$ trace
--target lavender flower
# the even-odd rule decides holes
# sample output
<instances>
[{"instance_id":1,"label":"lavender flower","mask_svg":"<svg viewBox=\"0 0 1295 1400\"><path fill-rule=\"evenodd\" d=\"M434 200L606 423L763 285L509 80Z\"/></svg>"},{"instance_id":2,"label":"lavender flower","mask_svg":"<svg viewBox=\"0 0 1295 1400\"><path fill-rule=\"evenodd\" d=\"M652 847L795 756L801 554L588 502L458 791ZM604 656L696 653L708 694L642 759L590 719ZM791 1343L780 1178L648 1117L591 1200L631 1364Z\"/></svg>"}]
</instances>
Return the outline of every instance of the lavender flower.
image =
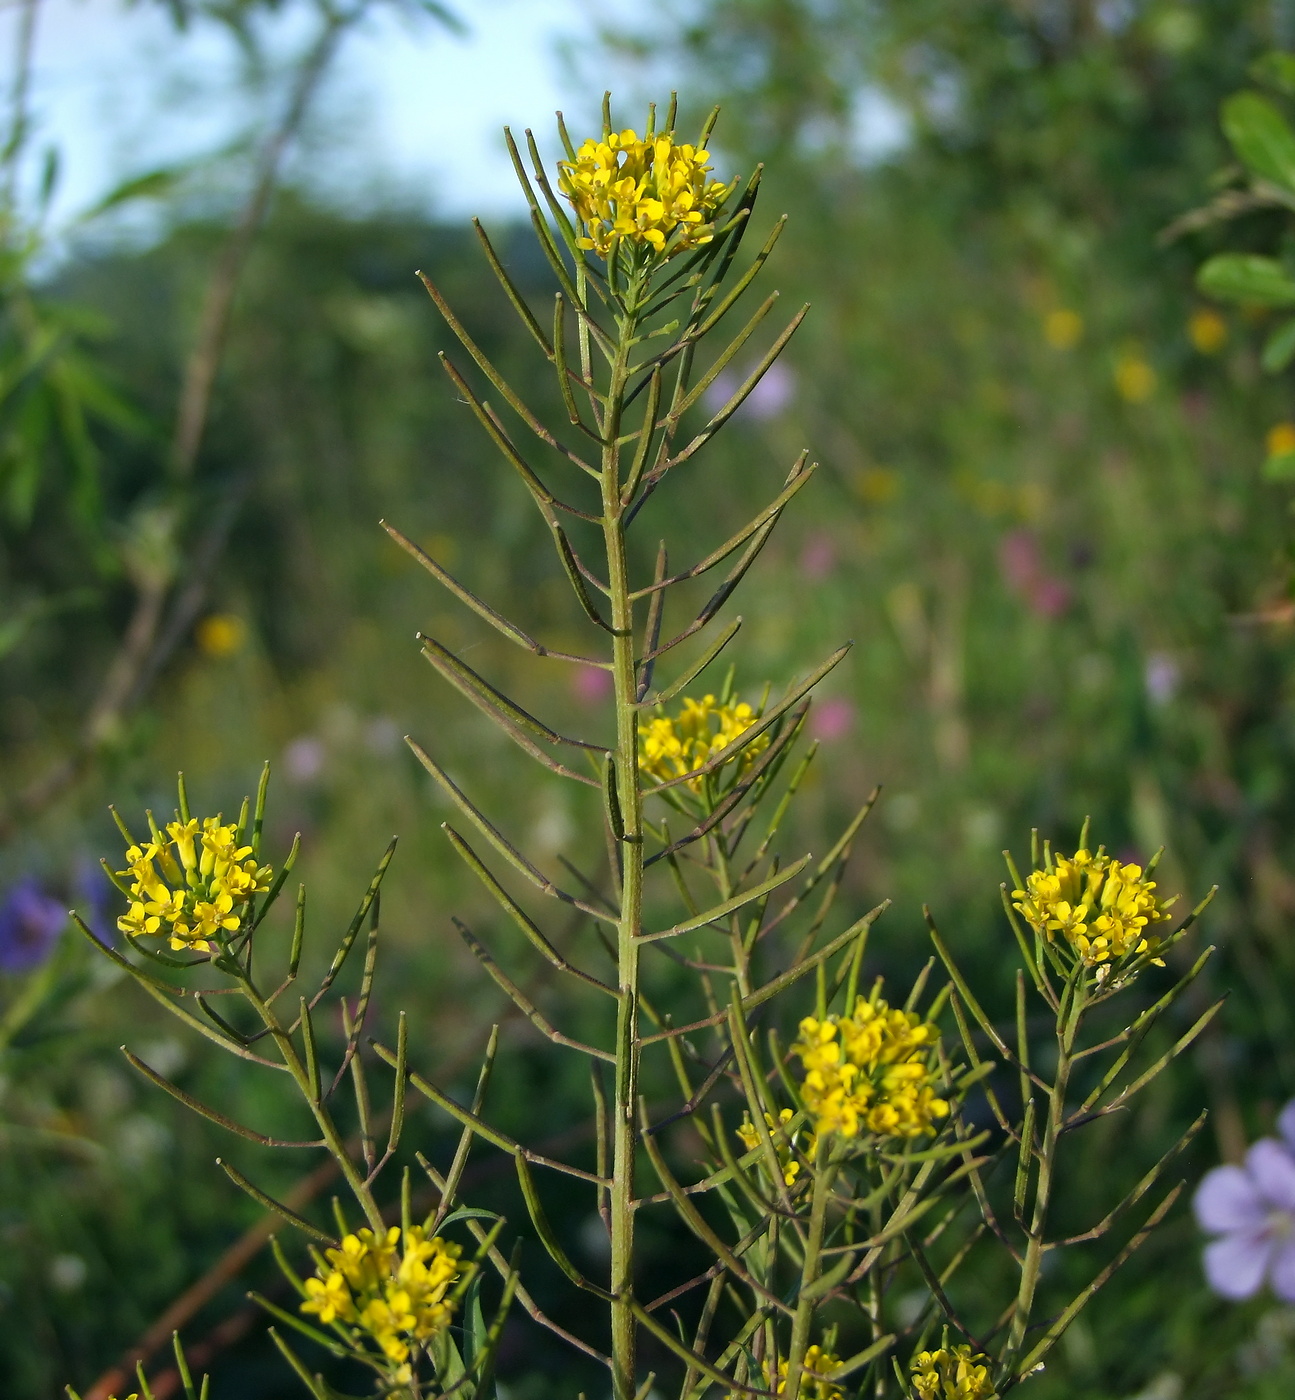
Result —
<instances>
[{"instance_id":1,"label":"lavender flower","mask_svg":"<svg viewBox=\"0 0 1295 1400\"><path fill-rule=\"evenodd\" d=\"M1263 1138L1249 1148L1244 1166L1224 1165L1208 1172L1195 1193L1193 1205L1198 1222L1205 1231L1218 1236L1204 1247L1204 1266L1208 1284L1218 1295L1237 1300L1252 1297L1268 1281L1274 1294L1283 1301L1295 1303L1295 1100L1287 1105L1277 1121L1281 1140Z\"/></svg>"},{"instance_id":2,"label":"lavender flower","mask_svg":"<svg viewBox=\"0 0 1295 1400\"><path fill-rule=\"evenodd\" d=\"M61 902L47 893L35 877L27 876L14 885L0 905L0 970L8 972L25 972L41 964L50 954L67 921L67 913Z\"/></svg>"}]
</instances>

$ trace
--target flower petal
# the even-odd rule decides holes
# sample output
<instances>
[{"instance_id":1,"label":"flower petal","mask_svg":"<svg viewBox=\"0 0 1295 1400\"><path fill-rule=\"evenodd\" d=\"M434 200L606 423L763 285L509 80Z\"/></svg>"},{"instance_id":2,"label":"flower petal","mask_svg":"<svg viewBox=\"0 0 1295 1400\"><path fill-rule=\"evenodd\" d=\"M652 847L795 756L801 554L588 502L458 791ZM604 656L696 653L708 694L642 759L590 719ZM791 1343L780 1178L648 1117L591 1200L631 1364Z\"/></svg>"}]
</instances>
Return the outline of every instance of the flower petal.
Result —
<instances>
[{"instance_id":1,"label":"flower petal","mask_svg":"<svg viewBox=\"0 0 1295 1400\"><path fill-rule=\"evenodd\" d=\"M1261 1233L1233 1232L1206 1245L1203 1255L1204 1268L1209 1287L1222 1297L1239 1300L1253 1296L1261 1287L1273 1248L1273 1242Z\"/></svg>"},{"instance_id":2,"label":"flower petal","mask_svg":"<svg viewBox=\"0 0 1295 1400\"><path fill-rule=\"evenodd\" d=\"M1295 1155L1274 1139L1266 1138L1256 1142L1247 1152L1246 1167L1264 1198L1280 1209L1295 1212Z\"/></svg>"},{"instance_id":3,"label":"flower petal","mask_svg":"<svg viewBox=\"0 0 1295 1400\"><path fill-rule=\"evenodd\" d=\"M1250 1174L1240 1167L1229 1165L1213 1169L1205 1175L1193 1198L1193 1207L1198 1222L1205 1231L1221 1233L1238 1230L1260 1230L1266 1221L1267 1209Z\"/></svg>"},{"instance_id":4,"label":"flower petal","mask_svg":"<svg viewBox=\"0 0 1295 1400\"><path fill-rule=\"evenodd\" d=\"M1274 1250L1271 1269L1271 1284L1274 1294L1284 1302L1295 1303L1295 1237L1287 1236Z\"/></svg>"},{"instance_id":5,"label":"flower petal","mask_svg":"<svg viewBox=\"0 0 1295 1400\"><path fill-rule=\"evenodd\" d=\"M1295 1100L1291 1100L1283 1109L1277 1120L1277 1127L1283 1141L1290 1150L1295 1154Z\"/></svg>"}]
</instances>

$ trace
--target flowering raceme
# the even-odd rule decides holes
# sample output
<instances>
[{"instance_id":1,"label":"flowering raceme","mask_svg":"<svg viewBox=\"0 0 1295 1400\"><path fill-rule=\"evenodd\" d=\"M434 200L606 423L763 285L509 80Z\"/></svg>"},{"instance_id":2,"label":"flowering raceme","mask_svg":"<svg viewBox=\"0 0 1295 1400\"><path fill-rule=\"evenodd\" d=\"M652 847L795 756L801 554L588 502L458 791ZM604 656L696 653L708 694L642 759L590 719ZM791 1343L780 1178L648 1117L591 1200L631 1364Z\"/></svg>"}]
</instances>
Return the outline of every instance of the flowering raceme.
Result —
<instances>
[{"instance_id":1,"label":"flowering raceme","mask_svg":"<svg viewBox=\"0 0 1295 1400\"><path fill-rule=\"evenodd\" d=\"M923 1022L915 1013L890 1008L884 1000L859 998L852 1015L802 1019L792 1053L800 1057L806 1073L801 1089L803 1104L813 1118L816 1136L833 1131L851 1139L865 1132L880 1137L912 1138L933 1131L935 1123L949 1114L949 1103L937 1093L936 1051L939 1032L933 1024Z\"/></svg>"},{"instance_id":2,"label":"flowering raceme","mask_svg":"<svg viewBox=\"0 0 1295 1400\"><path fill-rule=\"evenodd\" d=\"M151 842L130 845L126 852L127 869L117 872L132 901L126 914L118 919L118 928L130 936L168 936L171 949L211 953L213 939L239 928L243 908L256 894L268 891L272 868L258 865L251 846L239 845L240 827L223 824L221 816L173 821L161 831L154 827Z\"/></svg>"},{"instance_id":3,"label":"flowering raceme","mask_svg":"<svg viewBox=\"0 0 1295 1400\"><path fill-rule=\"evenodd\" d=\"M1173 900L1162 902L1154 893L1157 883L1147 878L1141 866L1122 862L1099 851L1095 854L1081 848L1071 857L1057 856L1044 869L1031 872L1023 888L1011 892L1016 910L1051 943L1056 943L1058 933L1087 967L1157 950L1160 940L1151 930L1171 917L1167 911Z\"/></svg>"},{"instance_id":4,"label":"flowering raceme","mask_svg":"<svg viewBox=\"0 0 1295 1400\"><path fill-rule=\"evenodd\" d=\"M662 782L698 771L716 754L747 731L758 719L756 712L745 702L720 704L709 693L700 701L686 697L679 715L671 717L661 713L639 727L639 768L650 776ZM768 734L761 734L735 757L742 770L748 768L756 756L768 746ZM686 785L695 792L701 792L703 779L697 776Z\"/></svg>"},{"instance_id":5,"label":"flowering raceme","mask_svg":"<svg viewBox=\"0 0 1295 1400\"><path fill-rule=\"evenodd\" d=\"M406 1231L393 1225L381 1239L366 1227L344 1237L337 1248L329 1248L318 1262L317 1275L304 1281L307 1297L300 1310L317 1315L322 1323L356 1330L372 1338L388 1361L404 1367L413 1353L449 1324L455 1303L447 1294L459 1276L459 1246L435 1236L428 1240L422 1227L415 1226Z\"/></svg>"},{"instance_id":6,"label":"flowering raceme","mask_svg":"<svg viewBox=\"0 0 1295 1400\"><path fill-rule=\"evenodd\" d=\"M711 241L714 218L729 191L726 186L709 178L709 153L703 148L675 143L673 132L639 138L635 130L628 129L585 141L572 160L559 162L560 187L571 203L584 233L578 239L579 246L609 259L623 238L664 258Z\"/></svg>"},{"instance_id":7,"label":"flowering raceme","mask_svg":"<svg viewBox=\"0 0 1295 1400\"><path fill-rule=\"evenodd\" d=\"M911 1365L913 1389L920 1400L994 1400L995 1393L990 1378L987 1356L973 1352L967 1344L950 1348L944 1347L932 1352L922 1352L913 1358Z\"/></svg>"}]
</instances>

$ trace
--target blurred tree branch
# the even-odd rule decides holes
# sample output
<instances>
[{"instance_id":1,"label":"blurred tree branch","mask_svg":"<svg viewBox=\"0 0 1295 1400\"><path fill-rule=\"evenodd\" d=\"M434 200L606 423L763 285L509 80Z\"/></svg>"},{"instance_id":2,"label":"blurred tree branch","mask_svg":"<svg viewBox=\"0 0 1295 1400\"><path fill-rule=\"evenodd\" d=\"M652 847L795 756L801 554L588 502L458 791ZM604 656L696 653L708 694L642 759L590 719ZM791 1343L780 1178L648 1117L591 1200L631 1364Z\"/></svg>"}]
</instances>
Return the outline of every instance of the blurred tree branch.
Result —
<instances>
[{"instance_id":1,"label":"blurred tree branch","mask_svg":"<svg viewBox=\"0 0 1295 1400\"><path fill-rule=\"evenodd\" d=\"M121 640L70 750L32 780L0 816L0 841L10 840L21 824L47 807L79 780L99 752L119 734L123 722L142 702L188 632L204 604L211 579L253 481L249 473L226 485L222 500L208 515L207 529L194 541L181 542L183 490L194 474L211 411L214 390L229 335L238 288L281 175L284 159L309 114L312 103L346 33L369 12L371 0L361 0L346 9L322 3L320 29L297 65L281 116L263 143L256 160L251 188L211 273L192 349L187 359L167 459L170 486L180 505L157 519L165 535L144 558L126 561L135 589L134 606ZM18 76L15 80L9 166L12 175L25 126L36 0L23 10ZM423 8L446 26L455 26L453 15L434 4ZM181 579L175 564L182 554L188 561ZM187 12L177 13L177 22L187 22Z\"/></svg>"}]
</instances>

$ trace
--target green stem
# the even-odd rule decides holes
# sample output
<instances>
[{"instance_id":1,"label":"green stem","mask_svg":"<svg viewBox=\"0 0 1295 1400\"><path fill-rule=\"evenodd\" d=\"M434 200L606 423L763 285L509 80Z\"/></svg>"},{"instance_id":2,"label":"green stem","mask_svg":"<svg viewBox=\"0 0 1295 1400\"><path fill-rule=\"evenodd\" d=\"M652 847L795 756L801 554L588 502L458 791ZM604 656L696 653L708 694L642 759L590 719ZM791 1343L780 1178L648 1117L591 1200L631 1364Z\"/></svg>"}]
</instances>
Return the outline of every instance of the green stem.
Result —
<instances>
[{"instance_id":1,"label":"green stem","mask_svg":"<svg viewBox=\"0 0 1295 1400\"><path fill-rule=\"evenodd\" d=\"M617 789L624 831L621 851L621 893L617 938L619 1004L616 1035L616 1065L612 1130L611 1257L613 1395L616 1400L633 1400L635 1393L637 1323L632 1312L636 1130L640 1048L638 1044L639 964L644 863L642 795L638 767L638 726L633 603L628 575L620 493L619 439L629 372L630 347L638 325L636 315L629 310L619 320L617 349L611 368L603 430L601 481L604 536L613 630L612 655L616 718Z\"/></svg>"},{"instance_id":2,"label":"green stem","mask_svg":"<svg viewBox=\"0 0 1295 1400\"><path fill-rule=\"evenodd\" d=\"M817 1301L812 1295L807 1297L819 1276L826 1224L827 1210L837 1172L837 1167L822 1160L825 1148L821 1146L819 1164L815 1173L809 1225L805 1245L797 1304L792 1326L791 1344L787 1360L787 1375L785 1400L796 1400L801 1392L804 1359L809 1346L811 1329Z\"/></svg>"},{"instance_id":3,"label":"green stem","mask_svg":"<svg viewBox=\"0 0 1295 1400\"><path fill-rule=\"evenodd\" d=\"M1063 995L1057 1027L1058 1059L1056 1074L1048 1099L1048 1108L1038 1159L1039 1164L1032 1217L1028 1231L1026 1251L1022 1261L1018 1295L1000 1376L1000 1385L1016 1378L1012 1373L1023 1344L1031 1315L1044 1251L1047 1218L1054 1179L1058 1144L1065 1120L1065 1100L1074 1060L1074 1045L1086 1003L1086 992L1083 982L1084 969L1080 966L1076 971L1067 995Z\"/></svg>"},{"instance_id":4,"label":"green stem","mask_svg":"<svg viewBox=\"0 0 1295 1400\"><path fill-rule=\"evenodd\" d=\"M313 1116L326 1145L375 1234L380 1237L385 1233L386 1226L376 1202L364 1178L348 1153L342 1136L322 1100L316 1098L311 1075L298 1053L291 1037L273 1009L260 995L250 980L244 976L240 979L246 997L255 1009L275 1042L285 1066L297 1085Z\"/></svg>"}]
</instances>

